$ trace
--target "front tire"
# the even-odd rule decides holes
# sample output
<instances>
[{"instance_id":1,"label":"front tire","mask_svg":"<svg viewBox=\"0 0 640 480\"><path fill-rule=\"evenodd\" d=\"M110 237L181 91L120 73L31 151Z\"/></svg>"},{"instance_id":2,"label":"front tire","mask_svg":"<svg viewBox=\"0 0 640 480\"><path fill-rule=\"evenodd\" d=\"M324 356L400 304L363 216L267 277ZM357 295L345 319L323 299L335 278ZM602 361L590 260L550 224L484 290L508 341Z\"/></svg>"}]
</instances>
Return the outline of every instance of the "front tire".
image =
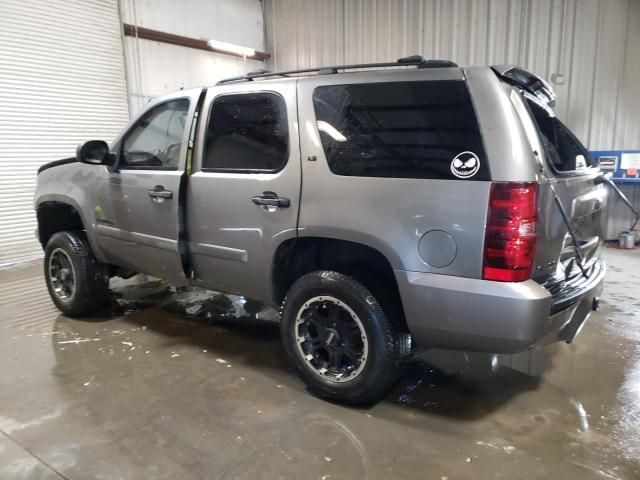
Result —
<instances>
[{"instance_id":1,"label":"front tire","mask_svg":"<svg viewBox=\"0 0 640 480\"><path fill-rule=\"evenodd\" d=\"M281 335L287 356L295 366L309 389L321 397L348 404L370 404L382 399L399 378L399 363L398 333L373 295L361 284L349 276L334 271L317 271L302 276L292 285L283 303L281 311Z\"/></svg>"},{"instance_id":2,"label":"front tire","mask_svg":"<svg viewBox=\"0 0 640 480\"><path fill-rule=\"evenodd\" d=\"M52 300L58 309L64 314L71 317L86 315L98 312L107 306L109 299L108 284L109 280L107 267L95 259L84 236L81 232L62 231L54 234L49 240L45 249L44 271L47 287Z\"/></svg>"}]
</instances>

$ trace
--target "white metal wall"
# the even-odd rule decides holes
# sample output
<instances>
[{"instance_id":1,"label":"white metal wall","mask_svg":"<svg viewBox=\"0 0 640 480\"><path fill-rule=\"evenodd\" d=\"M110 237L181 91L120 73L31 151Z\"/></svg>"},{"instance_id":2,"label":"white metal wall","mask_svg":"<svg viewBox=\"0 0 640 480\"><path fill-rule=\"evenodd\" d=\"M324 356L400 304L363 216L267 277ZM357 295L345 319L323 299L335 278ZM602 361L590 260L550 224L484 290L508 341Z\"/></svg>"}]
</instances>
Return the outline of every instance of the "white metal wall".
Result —
<instances>
[{"instance_id":1,"label":"white metal wall","mask_svg":"<svg viewBox=\"0 0 640 480\"><path fill-rule=\"evenodd\" d=\"M142 108L150 98L179 89L212 85L221 79L264 68L263 61L245 60L241 58L131 37L125 37L125 48L132 115ZM261 0L185 0L178 2L171 0L122 0L123 21L130 24L194 38L223 41L264 51L264 30Z\"/></svg>"},{"instance_id":2,"label":"white metal wall","mask_svg":"<svg viewBox=\"0 0 640 480\"><path fill-rule=\"evenodd\" d=\"M558 94L558 114L591 149L640 149L640 0L279 0L266 0L267 49L272 55L269 67L277 70L311 66L391 60L412 54L421 54L426 58L450 59L461 65L482 65L508 63L520 65L548 79L554 74L564 75L564 83L553 85Z\"/></svg>"},{"instance_id":3,"label":"white metal wall","mask_svg":"<svg viewBox=\"0 0 640 480\"><path fill-rule=\"evenodd\" d=\"M70 0L51 2L44 0L0 0L0 265L40 256L43 252L35 236L36 222L33 207L33 198L37 168L47 162L75 155L75 148L80 142L90 139L112 140L128 121L128 111L120 25L117 0Z\"/></svg>"}]
</instances>

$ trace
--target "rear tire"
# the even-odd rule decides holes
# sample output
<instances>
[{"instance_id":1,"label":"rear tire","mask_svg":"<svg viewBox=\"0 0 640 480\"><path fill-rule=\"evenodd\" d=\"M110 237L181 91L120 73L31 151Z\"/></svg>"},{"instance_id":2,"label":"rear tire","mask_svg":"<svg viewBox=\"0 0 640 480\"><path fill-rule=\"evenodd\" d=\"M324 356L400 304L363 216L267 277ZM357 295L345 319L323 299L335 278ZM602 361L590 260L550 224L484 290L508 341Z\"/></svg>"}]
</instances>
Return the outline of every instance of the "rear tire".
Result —
<instances>
[{"instance_id":1,"label":"rear tire","mask_svg":"<svg viewBox=\"0 0 640 480\"><path fill-rule=\"evenodd\" d=\"M47 287L52 300L58 309L64 314L71 317L86 315L98 312L106 307L109 301L109 294L108 285L109 279L107 266L97 261L93 255L83 232L62 231L54 234L49 240L45 249L44 271Z\"/></svg>"},{"instance_id":2,"label":"rear tire","mask_svg":"<svg viewBox=\"0 0 640 480\"><path fill-rule=\"evenodd\" d=\"M321 397L348 404L370 404L382 399L396 382L400 373L398 365L400 358L398 332L372 294L361 284L349 276L334 271L317 271L302 276L292 285L281 307L281 336L287 356L294 365L310 390Z\"/></svg>"}]
</instances>

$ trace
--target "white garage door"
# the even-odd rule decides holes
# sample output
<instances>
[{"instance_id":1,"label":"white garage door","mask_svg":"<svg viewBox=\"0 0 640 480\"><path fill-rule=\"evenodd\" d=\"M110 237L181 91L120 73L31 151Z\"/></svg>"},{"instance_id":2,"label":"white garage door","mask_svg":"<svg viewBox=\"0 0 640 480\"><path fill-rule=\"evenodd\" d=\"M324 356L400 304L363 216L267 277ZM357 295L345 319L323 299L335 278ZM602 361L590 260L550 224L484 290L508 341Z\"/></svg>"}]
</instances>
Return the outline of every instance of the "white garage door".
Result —
<instances>
[{"instance_id":1,"label":"white garage door","mask_svg":"<svg viewBox=\"0 0 640 480\"><path fill-rule=\"evenodd\" d=\"M47 0L0 0L0 266L41 256L42 250L34 234L37 225L33 208L33 197L38 167L50 161L73 156L78 143L90 139L112 140L128 121L128 109L121 32L117 0L69 0L52 2Z\"/></svg>"}]
</instances>

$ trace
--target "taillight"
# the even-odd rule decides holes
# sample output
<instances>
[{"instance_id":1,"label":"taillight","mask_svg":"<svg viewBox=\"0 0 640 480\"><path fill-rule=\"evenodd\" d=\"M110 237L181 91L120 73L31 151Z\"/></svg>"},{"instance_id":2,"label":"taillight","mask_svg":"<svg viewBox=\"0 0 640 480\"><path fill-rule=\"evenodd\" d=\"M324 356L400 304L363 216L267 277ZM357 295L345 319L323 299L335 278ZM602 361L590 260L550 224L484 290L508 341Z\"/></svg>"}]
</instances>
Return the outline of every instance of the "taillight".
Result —
<instances>
[{"instance_id":1,"label":"taillight","mask_svg":"<svg viewBox=\"0 0 640 480\"><path fill-rule=\"evenodd\" d=\"M484 251L483 279L507 282L520 282L530 278L535 254L538 184L534 182L494 182L491 187L489 202Z\"/></svg>"}]
</instances>

